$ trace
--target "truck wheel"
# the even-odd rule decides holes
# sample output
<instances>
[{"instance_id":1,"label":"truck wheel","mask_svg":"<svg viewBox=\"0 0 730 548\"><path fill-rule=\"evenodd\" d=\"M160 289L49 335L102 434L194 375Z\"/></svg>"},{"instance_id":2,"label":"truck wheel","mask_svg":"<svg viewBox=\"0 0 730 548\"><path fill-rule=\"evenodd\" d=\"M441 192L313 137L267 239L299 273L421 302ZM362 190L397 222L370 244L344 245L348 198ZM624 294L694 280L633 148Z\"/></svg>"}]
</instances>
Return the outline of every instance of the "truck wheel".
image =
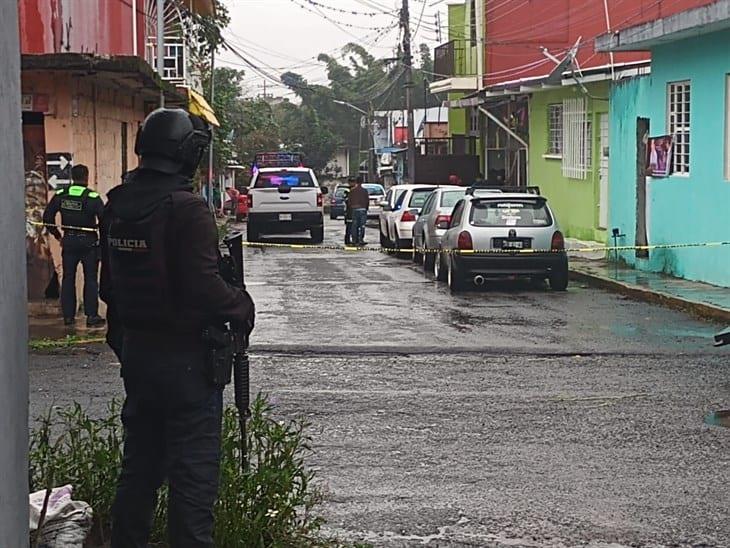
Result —
<instances>
[{"instance_id":1,"label":"truck wheel","mask_svg":"<svg viewBox=\"0 0 730 548\"><path fill-rule=\"evenodd\" d=\"M260 234L258 226L249 220L247 227L247 241L250 242L255 243L260 241Z\"/></svg>"},{"instance_id":2,"label":"truck wheel","mask_svg":"<svg viewBox=\"0 0 730 548\"><path fill-rule=\"evenodd\" d=\"M311 240L313 244L321 244L324 239L324 227L322 225L310 227L310 232Z\"/></svg>"},{"instance_id":3,"label":"truck wheel","mask_svg":"<svg viewBox=\"0 0 730 548\"><path fill-rule=\"evenodd\" d=\"M551 289L555 291L564 291L568 288L569 278L568 268L564 267L551 273L548 279Z\"/></svg>"}]
</instances>

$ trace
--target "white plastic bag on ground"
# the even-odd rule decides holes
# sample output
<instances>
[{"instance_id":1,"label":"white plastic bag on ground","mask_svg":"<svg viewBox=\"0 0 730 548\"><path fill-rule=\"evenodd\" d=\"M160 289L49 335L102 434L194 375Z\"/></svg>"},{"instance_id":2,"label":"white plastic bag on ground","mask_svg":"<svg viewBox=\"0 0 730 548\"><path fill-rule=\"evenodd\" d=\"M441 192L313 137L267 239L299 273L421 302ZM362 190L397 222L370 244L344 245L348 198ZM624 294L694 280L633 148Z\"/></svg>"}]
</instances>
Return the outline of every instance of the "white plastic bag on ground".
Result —
<instances>
[{"instance_id":1,"label":"white plastic bag on ground","mask_svg":"<svg viewBox=\"0 0 730 548\"><path fill-rule=\"evenodd\" d=\"M52 489L38 546L40 548L82 548L86 538L92 526L93 512L90 506L86 502L72 500L73 489L71 485ZM31 493L29 497L30 511L30 532L37 531L46 495L46 490Z\"/></svg>"}]
</instances>

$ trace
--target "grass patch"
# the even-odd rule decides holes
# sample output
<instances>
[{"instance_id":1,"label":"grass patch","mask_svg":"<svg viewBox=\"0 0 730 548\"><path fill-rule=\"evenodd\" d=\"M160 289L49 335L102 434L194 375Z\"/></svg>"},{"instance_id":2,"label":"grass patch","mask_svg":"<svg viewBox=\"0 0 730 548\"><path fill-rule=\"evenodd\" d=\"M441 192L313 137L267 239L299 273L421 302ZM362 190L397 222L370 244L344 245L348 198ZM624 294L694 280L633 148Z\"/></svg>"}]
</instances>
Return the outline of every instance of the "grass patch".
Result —
<instances>
[{"instance_id":1,"label":"grass patch","mask_svg":"<svg viewBox=\"0 0 730 548\"><path fill-rule=\"evenodd\" d=\"M317 507L322 501L321 492L312 484L316 474L307 467L306 460L311 454L311 437L308 433L309 424L301 420L278 421L274 417L274 408L260 394L253 403L248 432L250 465L244 474L240 465L239 437L240 433L236 411L232 408L226 409L223 419L222 452L219 499L215 507L215 545L227 548L276 548L362 547L323 537L320 531L324 521L317 513ZM93 546L103 545L109 538L111 511L122 454L122 433L119 402L111 402L105 417L92 419L78 403L66 409L53 408L39 420L39 426L31 433L29 469L31 491L44 489L49 485L56 486L70 484L74 486L74 498L88 502L94 510ZM160 493L152 542L155 546L166 547L166 492Z\"/></svg>"},{"instance_id":2,"label":"grass patch","mask_svg":"<svg viewBox=\"0 0 730 548\"><path fill-rule=\"evenodd\" d=\"M28 342L29 349L34 351L62 349L70 348L87 344L94 344L106 342L104 337L98 337L70 335L67 335L63 338L54 339L50 338L33 339Z\"/></svg>"}]
</instances>

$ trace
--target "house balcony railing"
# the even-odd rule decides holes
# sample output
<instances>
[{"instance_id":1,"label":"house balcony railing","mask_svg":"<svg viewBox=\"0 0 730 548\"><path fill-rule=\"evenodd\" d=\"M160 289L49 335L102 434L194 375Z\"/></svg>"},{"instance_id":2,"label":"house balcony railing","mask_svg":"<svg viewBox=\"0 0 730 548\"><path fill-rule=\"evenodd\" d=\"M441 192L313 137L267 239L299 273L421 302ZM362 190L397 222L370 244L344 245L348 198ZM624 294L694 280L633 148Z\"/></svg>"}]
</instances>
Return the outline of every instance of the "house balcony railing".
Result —
<instances>
[{"instance_id":1,"label":"house balcony railing","mask_svg":"<svg viewBox=\"0 0 730 548\"><path fill-rule=\"evenodd\" d=\"M473 91L478 89L478 74L476 60L476 56L467 42L463 40L453 40L437 47L434 52L434 69L436 81L431 83L431 92L436 93L456 91Z\"/></svg>"},{"instance_id":2,"label":"house balcony railing","mask_svg":"<svg viewBox=\"0 0 730 548\"><path fill-rule=\"evenodd\" d=\"M434 54L434 71L440 78L447 78L457 76L472 76L476 74L474 63L470 63L467 53L467 45L465 41L461 40L454 40L436 47Z\"/></svg>"}]
</instances>

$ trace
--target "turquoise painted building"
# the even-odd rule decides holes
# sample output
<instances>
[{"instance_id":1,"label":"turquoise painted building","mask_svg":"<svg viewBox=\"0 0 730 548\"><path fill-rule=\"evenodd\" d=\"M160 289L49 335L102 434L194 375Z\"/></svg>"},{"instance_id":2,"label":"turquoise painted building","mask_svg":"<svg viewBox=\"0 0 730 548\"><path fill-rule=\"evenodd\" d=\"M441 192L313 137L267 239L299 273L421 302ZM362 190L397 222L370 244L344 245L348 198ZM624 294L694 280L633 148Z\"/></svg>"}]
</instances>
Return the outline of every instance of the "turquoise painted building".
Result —
<instances>
[{"instance_id":1,"label":"turquoise painted building","mask_svg":"<svg viewBox=\"0 0 730 548\"><path fill-rule=\"evenodd\" d=\"M652 55L651 74L614 83L610 93L610 154L609 231L614 228L626 236L621 240L624 244L650 245L730 242L730 1L723 0L710 5L601 37L596 42L597 49L604 51L649 50ZM658 272L730 288L730 245L629 250L620 254L623 260L639 269ZM653 177L646 171L647 137L673 134L673 173L667 177Z\"/></svg>"}]
</instances>

